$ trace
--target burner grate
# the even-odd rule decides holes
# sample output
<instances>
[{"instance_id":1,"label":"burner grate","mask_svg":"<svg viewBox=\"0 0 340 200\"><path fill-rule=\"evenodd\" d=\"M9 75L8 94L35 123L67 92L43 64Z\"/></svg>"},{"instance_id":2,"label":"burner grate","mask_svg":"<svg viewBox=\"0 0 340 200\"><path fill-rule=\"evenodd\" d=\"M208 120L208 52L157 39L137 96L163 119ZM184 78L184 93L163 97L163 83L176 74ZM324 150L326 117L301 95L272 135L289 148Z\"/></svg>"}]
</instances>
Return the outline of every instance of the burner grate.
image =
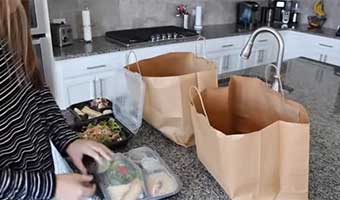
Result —
<instances>
[{"instance_id":1,"label":"burner grate","mask_svg":"<svg viewBox=\"0 0 340 200\"><path fill-rule=\"evenodd\" d=\"M130 46L143 43L160 42L175 40L180 39L193 37L197 37L199 35L194 30L190 30L179 27L173 26L166 26L162 27L144 28L124 30L112 31L105 33L108 40L118 43L125 46Z\"/></svg>"}]
</instances>

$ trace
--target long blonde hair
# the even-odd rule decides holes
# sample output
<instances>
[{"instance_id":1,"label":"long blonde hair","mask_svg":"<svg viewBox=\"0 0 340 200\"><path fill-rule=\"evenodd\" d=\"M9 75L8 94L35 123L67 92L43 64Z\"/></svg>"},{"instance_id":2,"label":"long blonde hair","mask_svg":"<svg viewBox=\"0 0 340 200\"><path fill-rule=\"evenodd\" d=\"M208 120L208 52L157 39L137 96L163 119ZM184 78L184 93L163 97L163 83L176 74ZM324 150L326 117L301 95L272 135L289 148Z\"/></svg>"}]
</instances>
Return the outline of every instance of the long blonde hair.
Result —
<instances>
[{"instance_id":1,"label":"long blonde hair","mask_svg":"<svg viewBox=\"0 0 340 200\"><path fill-rule=\"evenodd\" d=\"M23 5L20 2L19 4L14 12L11 12L9 2L14 0L0 0L0 37L8 41L9 48L15 51L17 55L18 59L22 60L24 64L24 70L27 76L35 87L40 87L42 83L39 70L37 59L34 52L32 44L32 39L30 33L30 29L28 23L27 14Z\"/></svg>"}]
</instances>

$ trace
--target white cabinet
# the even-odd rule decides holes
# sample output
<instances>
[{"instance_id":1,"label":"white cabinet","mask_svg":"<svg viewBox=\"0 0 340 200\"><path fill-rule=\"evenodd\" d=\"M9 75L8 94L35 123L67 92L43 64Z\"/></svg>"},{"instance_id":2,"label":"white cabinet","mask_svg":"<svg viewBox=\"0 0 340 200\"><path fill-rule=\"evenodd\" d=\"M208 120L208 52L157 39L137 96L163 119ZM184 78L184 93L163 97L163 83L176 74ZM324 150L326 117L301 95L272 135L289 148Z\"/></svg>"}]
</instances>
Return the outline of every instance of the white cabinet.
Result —
<instances>
[{"instance_id":1,"label":"white cabinet","mask_svg":"<svg viewBox=\"0 0 340 200\"><path fill-rule=\"evenodd\" d=\"M263 65L271 63L276 61L277 54L278 50L276 39L271 35L266 33L263 33L255 42L254 47L255 63L253 66Z\"/></svg>"},{"instance_id":2,"label":"white cabinet","mask_svg":"<svg viewBox=\"0 0 340 200\"><path fill-rule=\"evenodd\" d=\"M268 64L276 61L277 51L277 44L276 40L271 34L267 33L263 33L257 37L254 43L251 55L249 59L243 59L241 62L242 68L246 68L251 67ZM245 39L246 43L251 35L247 35Z\"/></svg>"},{"instance_id":3,"label":"white cabinet","mask_svg":"<svg viewBox=\"0 0 340 200\"><path fill-rule=\"evenodd\" d=\"M55 62L56 74L55 76L57 85L56 91L54 94L58 104L61 109L65 109L72 104L77 103L98 97L107 95L108 88L113 84L109 77L113 73L115 69L124 67L126 65L125 52L117 52L115 53L105 54L72 59L64 60Z\"/></svg>"},{"instance_id":4,"label":"white cabinet","mask_svg":"<svg viewBox=\"0 0 340 200\"><path fill-rule=\"evenodd\" d=\"M310 43L304 44L305 37L303 33L299 33L291 31L284 31L280 33L282 33L284 40L285 47L284 56L284 60L287 60L300 57L301 56L303 56L308 57L304 55L303 54L305 53L303 49L308 49L308 47L307 47L309 44Z\"/></svg>"},{"instance_id":5,"label":"white cabinet","mask_svg":"<svg viewBox=\"0 0 340 200\"><path fill-rule=\"evenodd\" d=\"M130 51L128 51L116 52L112 53L78 58L59 61L55 62L56 82L58 87L56 88L55 97L60 108L64 109L73 104L77 103L98 97L104 97L111 98L114 91L115 80L114 77L115 69L121 68L125 67L128 63L133 63L137 61L132 55L128 61L127 57ZM143 48L132 50L136 53L138 61L171 52L194 52L195 48L196 42L185 42L187 43L182 43Z\"/></svg>"},{"instance_id":6,"label":"white cabinet","mask_svg":"<svg viewBox=\"0 0 340 200\"><path fill-rule=\"evenodd\" d=\"M321 62L340 66L340 60L338 56L340 53L340 40L333 39L315 35L304 33L299 33L290 31L285 34L286 51L285 49L285 60L302 56L307 58Z\"/></svg>"},{"instance_id":7,"label":"white cabinet","mask_svg":"<svg viewBox=\"0 0 340 200\"><path fill-rule=\"evenodd\" d=\"M103 73L99 73L91 75L85 75L75 78L65 79L64 90L65 106L67 106L84 101L85 101L99 97L105 97L110 99L112 96L112 92L114 92L114 87L115 81L113 77L114 70L110 70Z\"/></svg>"},{"instance_id":8,"label":"white cabinet","mask_svg":"<svg viewBox=\"0 0 340 200\"><path fill-rule=\"evenodd\" d=\"M334 42L330 41L321 41L314 44L316 47L314 48L315 54L313 58L312 59L322 62L335 65L340 65L339 54L340 56L340 50L337 50L337 46L335 46Z\"/></svg>"},{"instance_id":9,"label":"white cabinet","mask_svg":"<svg viewBox=\"0 0 340 200\"><path fill-rule=\"evenodd\" d=\"M65 80L64 89L64 100L65 105L70 105L76 103L77 103L91 99L95 97L96 95L96 91L95 87L96 85L96 81L94 76L86 75L85 76L81 76L78 78L73 78Z\"/></svg>"},{"instance_id":10,"label":"white cabinet","mask_svg":"<svg viewBox=\"0 0 340 200\"><path fill-rule=\"evenodd\" d=\"M98 92L98 96L99 94L102 98L103 97L110 99L113 99L113 95L115 91L115 83L116 85L115 78L115 74L114 76L115 71L113 70L114 71L110 71L103 73L97 74L96 76L96 80L97 86L96 84L96 89Z\"/></svg>"},{"instance_id":11,"label":"white cabinet","mask_svg":"<svg viewBox=\"0 0 340 200\"><path fill-rule=\"evenodd\" d=\"M218 39L209 40L207 41L206 54L207 59L209 59L215 61L217 65L218 70L218 74L222 74L228 72L237 70L241 68L241 60L240 55L242 48L244 44L245 37L243 36L236 36L238 37L234 37Z\"/></svg>"}]
</instances>

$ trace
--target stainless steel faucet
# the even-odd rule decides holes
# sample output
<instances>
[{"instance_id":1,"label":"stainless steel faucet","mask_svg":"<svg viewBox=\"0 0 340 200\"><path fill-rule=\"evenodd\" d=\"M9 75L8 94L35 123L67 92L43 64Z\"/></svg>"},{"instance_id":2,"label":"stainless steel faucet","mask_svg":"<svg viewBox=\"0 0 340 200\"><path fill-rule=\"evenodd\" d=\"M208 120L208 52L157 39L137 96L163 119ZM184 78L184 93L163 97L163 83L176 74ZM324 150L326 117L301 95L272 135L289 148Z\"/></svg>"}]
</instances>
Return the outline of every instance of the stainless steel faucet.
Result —
<instances>
[{"instance_id":1,"label":"stainless steel faucet","mask_svg":"<svg viewBox=\"0 0 340 200\"><path fill-rule=\"evenodd\" d=\"M252 50L256 37L262 33L267 32L272 34L276 39L278 43L278 53L276 66L276 73L274 82L272 86L272 89L279 92L280 88L280 73L283 60L284 52L284 41L280 33L274 29L270 27L261 27L253 32L250 37L248 41L242 51L240 56L245 59L249 59L251 55Z\"/></svg>"}]
</instances>

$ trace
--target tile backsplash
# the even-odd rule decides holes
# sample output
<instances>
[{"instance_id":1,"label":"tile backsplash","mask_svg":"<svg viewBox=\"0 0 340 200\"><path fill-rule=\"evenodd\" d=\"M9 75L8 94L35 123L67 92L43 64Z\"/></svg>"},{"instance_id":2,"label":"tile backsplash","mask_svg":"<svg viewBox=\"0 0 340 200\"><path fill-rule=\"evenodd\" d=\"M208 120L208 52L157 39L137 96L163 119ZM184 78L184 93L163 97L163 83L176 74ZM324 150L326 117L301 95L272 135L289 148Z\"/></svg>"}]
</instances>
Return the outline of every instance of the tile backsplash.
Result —
<instances>
[{"instance_id":1,"label":"tile backsplash","mask_svg":"<svg viewBox=\"0 0 340 200\"><path fill-rule=\"evenodd\" d=\"M103 35L106 31L132 28L169 25L181 25L182 19L175 16L176 12L176 6L180 4L187 4L190 12L199 4L203 7L203 25L218 24L235 23L236 15L236 3L243 0L48 0L49 6L50 18L66 18L67 22L72 26L75 38L82 38L82 27L81 10L87 7L91 10L91 19L93 27L93 35L98 36ZM325 0L325 4L329 19L325 25L326 27L335 28L340 24L340 0ZM299 0L301 3L301 23L307 23L307 16L312 13L312 8L315 0ZM267 0L256 0L261 4L266 4Z\"/></svg>"},{"instance_id":2,"label":"tile backsplash","mask_svg":"<svg viewBox=\"0 0 340 200\"><path fill-rule=\"evenodd\" d=\"M201 5L203 8L203 25L218 24L235 23L236 15L236 2L243 0L48 0L49 6L50 18L66 18L67 23L71 24L74 31L74 38L82 38L82 27L81 10L88 6L91 12L91 19L93 26L93 35L98 36L103 35L106 31L142 27L170 25L181 25L182 19L176 16L176 6L180 4L186 4L190 13L197 5ZM257 2L265 3L267 0L261 0Z\"/></svg>"}]
</instances>

